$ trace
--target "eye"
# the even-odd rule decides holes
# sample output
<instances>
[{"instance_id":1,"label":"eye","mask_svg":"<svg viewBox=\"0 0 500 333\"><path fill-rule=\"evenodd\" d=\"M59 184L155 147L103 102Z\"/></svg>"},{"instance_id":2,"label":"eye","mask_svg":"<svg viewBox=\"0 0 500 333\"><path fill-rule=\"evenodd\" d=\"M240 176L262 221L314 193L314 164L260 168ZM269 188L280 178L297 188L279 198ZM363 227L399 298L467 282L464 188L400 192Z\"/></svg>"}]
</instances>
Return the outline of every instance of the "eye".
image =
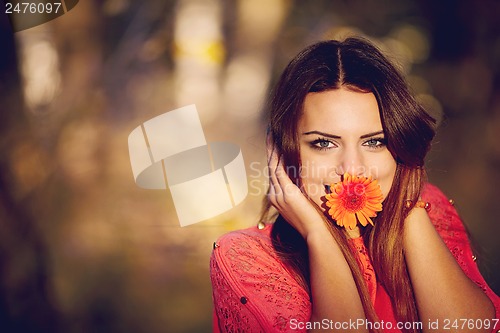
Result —
<instances>
[{"instance_id":1,"label":"eye","mask_svg":"<svg viewBox=\"0 0 500 333\"><path fill-rule=\"evenodd\" d=\"M363 143L363 145L372 149L378 149L386 146L386 139L384 138L371 138L369 139Z\"/></svg>"},{"instance_id":2,"label":"eye","mask_svg":"<svg viewBox=\"0 0 500 333\"><path fill-rule=\"evenodd\" d=\"M336 147L336 144L333 142L327 139L323 138L318 138L310 143L311 147L315 149L322 150L324 150Z\"/></svg>"}]
</instances>

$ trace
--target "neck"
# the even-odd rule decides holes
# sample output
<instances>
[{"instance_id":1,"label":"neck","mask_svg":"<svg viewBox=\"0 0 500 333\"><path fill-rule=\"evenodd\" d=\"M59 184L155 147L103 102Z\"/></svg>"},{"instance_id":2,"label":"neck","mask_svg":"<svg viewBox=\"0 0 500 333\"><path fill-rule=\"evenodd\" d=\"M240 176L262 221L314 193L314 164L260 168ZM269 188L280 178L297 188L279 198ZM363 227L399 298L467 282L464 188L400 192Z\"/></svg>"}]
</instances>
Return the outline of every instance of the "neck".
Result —
<instances>
[{"instance_id":1,"label":"neck","mask_svg":"<svg viewBox=\"0 0 500 333\"><path fill-rule=\"evenodd\" d=\"M352 239L353 238L359 238L361 236L360 229L359 227L356 227L352 230L346 229L348 237L348 238Z\"/></svg>"}]
</instances>

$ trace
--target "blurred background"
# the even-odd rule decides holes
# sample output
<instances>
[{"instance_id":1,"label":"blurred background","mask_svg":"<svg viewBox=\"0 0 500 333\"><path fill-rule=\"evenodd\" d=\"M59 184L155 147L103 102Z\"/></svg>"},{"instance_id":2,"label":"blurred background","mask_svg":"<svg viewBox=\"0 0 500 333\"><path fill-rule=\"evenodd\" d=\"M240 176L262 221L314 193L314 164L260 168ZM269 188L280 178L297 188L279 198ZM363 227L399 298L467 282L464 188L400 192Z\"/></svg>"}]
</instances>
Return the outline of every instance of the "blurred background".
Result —
<instances>
[{"instance_id":1,"label":"blurred background","mask_svg":"<svg viewBox=\"0 0 500 333\"><path fill-rule=\"evenodd\" d=\"M223 233L256 224L265 187L265 167L263 103L271 86L288 61L301 49L318 40L361 34L370 37L400 65L417 96L441 124L428 159L429 178L454 200L473 238L481 271L495 292L500 294L500 210L498 191L500 177L500 1L408 0L367 1L323 0L308 1L264 0L148 0L85 0L57 20L14 34L5 15L1 13L0 40L0 327L2 332L211 332L212 307L208 264L213 242ZM228 141L238 144L243 151L249 183L249 195L241 205L213 219L181 229L168 191L142 190L135 185L129 161L127 137L134 128L157 115L195 102L208 141ZM193 194L193 204L204 199Z\"/></svg>"}]
</instances>

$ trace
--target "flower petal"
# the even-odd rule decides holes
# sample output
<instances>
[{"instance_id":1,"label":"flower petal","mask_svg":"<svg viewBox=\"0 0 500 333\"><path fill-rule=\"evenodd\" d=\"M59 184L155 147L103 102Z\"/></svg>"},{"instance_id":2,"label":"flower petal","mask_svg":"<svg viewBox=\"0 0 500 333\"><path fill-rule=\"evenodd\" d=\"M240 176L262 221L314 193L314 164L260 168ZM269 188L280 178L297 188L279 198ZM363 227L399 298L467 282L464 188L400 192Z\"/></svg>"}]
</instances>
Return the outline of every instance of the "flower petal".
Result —
<instances>
[{"instance_id":1,"label":"flower petal","mask_svg":"<svg viewBox=\"0 0 500 333\"><path fill-rule=\"evenodd\" d=\"M369 223L373 225L372 217L376 217L378 212L382 210L383 195L377 180L373 180L371 176L369 178L345 173L342 181L330 185L331 193L325 195L326 203L326 207L328 207L328 213L336 222L340 226L351 230L355 228L358 222L363 226L367 226Z\"/></svg>"},{"instance_id":2,"label":"flower petal","mask_svg":"<svg viewBox=\"0 0 500 333\"><path fill-rule=\"evenodd\" d=\"M344 223L345 227L349 229L349 230L353 230L356 226L357 223L356 218L354 213L347 213L344 218Z\"/></svg>"},{"instance_id":3,"label":"flower petal","mask_svg":"<svg viewBox=\"0 0 500 333\"><path fill-rule=\"evenodd\" d=\"M362 226L366 226L368 222L366 217L363 211L359 211L361 212L356 213L356 216L359 222Z\"/></svg>"}]
</instances>

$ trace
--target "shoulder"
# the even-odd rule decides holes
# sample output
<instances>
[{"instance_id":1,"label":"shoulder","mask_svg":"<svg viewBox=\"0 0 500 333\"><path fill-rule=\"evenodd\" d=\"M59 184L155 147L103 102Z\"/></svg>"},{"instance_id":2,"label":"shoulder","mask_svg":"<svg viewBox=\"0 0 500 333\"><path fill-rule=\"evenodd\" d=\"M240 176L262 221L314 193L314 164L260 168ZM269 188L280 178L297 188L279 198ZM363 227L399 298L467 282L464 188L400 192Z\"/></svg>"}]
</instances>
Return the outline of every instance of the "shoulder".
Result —
<instances>
[{"instance_id":1,"label":"shoulder","mask_svg":"<svg viewBox=\"0 0 500 333\"><path fill-rule=\"evenodd\" d=\"M211 258L211 273L212 279L218 276L224 276L227 281L236 289L247 289L249 293L255 293L262 289L275 289L278 285L281 290L309 299L309 297L306 291L300 286L291 273L290 268L285 265L282 261L272 245L271 234L272 225L268 225L262 230L255 227L231 232L222 236L214 243L214 247Z\"/></svg>"},{"instance_id":2,"label":"shoulder","mask_svg":"<svg viewBox=\"0 0 500 333\"><path fill-rule=\"evenodd\" d=\"M260 229L256 227L233 231L222 236L214 243L214 249L212 253L211 262L215 261L221 270L235 278L245 278L254 273L259 272L280 271L284 270L280 260L273 247L270 234L273 225L266 225L264 229Z\"/></svg>"},{"instance_id":3,"label":"shoulder","mask_svg":"<svg viewBox=\"0 0 500 333\"><path fill-rule=\"evenodd\" d=\"M445 194L435 185L428 182L424 184L422 191L422 197L424 200L426 199L434 201L440 201L442 202L447 201L449 204L449 200Z\"/></svg>"},{"instance_id":4,"label":"shoulder","mask_svg":"<svg viewBox=\"0 0 500 333\"><path fill-rule=\"evenodd\" d=\"M474 262L475 258L471 246L466 228L454 206L453 200L449 200L447 196L437 187L431 184L425 184L422 194L422 200L430 203L430 209L428 209L428 215L436 230L448 248L467 275L472 271L477 271L476 266Z\"/></svg>"},{"instance_id":5,"label":"shoulder","mask_svg":"<svg viewBox=\"0 0 500 333\"><path fill-rule=\"evenodd\" d=\"M422 199L425 200L435 202L441 204L445 203L451 204L452 202L443 192L442 190L435 185L428 182L424 184L421 195L422 195Z\"/></svg>"},{"instance_id":6,"label":"shoulder","mask_svg":"<svg viewBox=\"0 0 500 333\"><path fill-rule=\"evenodd\" d=\"M245 327L241 330L260 331L257 327L264 331L282 332L289 331L288 323L293 319L304 321L310 317L310 303L308 293L301 288L281 261L273 248L270 233L273 226L269 225L261 230L256 227L231 232L222 236L215 242L210 262L210 272L212 283L213 297L217 316L220 325L225 326L240 323Z\"/></svg>"},{"instance_id":7,"label":"shoulder","mask_svg":"<svg viewBox=\"0 0 500 333\"><path fill-rule=\"evenodd\" d=\"M490 288L482 276L475 262L476 258L471 247L467 231L454 206L454 202L447 197L439 188L434 185L427 183L424 187L422 193L422 200L429 202L431 206L428 212L429 216L437 231L464 272L470 279L484 291L491 300L496 308L497 318L500 313L500 300Z\"/></svg>"},{"instance_id":8,"label":"shoulder","mask_svg":"<svg viewBox=\"0 0 500 333\"><path fill-rule=\"evenodd\" d=\"M458 240L466 241L468 239L466 229L454 205L453 199L451 200L436 186L427 182L423 188L421 196L423 200L429 203L430 207L428 210L428 214L437 231L445 241L451 238Z\"/></svg>"},{"instance_id":9,"label":"shoulder","mask_svg":"<svg viewBox=\"0 0 500 333\"><path fill-rule=\"evenodd\" d=\"M230 250L242 252L256 252L263 249L268 250L272 250L272 243L270 233L273 225L267 225L262 229L260 229L255 226L245 229L233 231L223 235L214 243L214 249L223 250Z\"/></svg>"}]
</instances>

